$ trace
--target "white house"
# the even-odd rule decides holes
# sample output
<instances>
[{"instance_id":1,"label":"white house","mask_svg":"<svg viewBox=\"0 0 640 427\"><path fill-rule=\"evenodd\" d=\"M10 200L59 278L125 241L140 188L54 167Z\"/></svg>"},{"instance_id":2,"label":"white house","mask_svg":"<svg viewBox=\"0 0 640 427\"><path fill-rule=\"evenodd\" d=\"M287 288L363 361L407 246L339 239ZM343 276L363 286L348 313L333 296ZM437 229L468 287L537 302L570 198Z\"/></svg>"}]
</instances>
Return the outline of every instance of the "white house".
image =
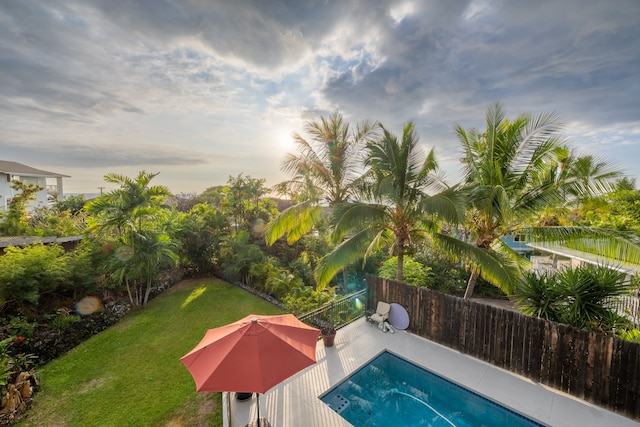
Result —
<instances>
[{"instance_id":1,"label":"white house","mask_svg":"<svg viewBox=\"0 0 640 427\"><path fill-rule=\"evenodd\" d=\"M0 160L0 212L6 212L10 201L16 192L12 187L12 180L18 180L28 184L38 184L44 189L37 193L36 199L28 205L27 210L30 211L36 208L48 206L48 195L57 195L61 201L63 198L63 185L62 178L67 178L70 176L57 173L41 170L16 162ZM55 184L52 183L48 185L47 180L53 181L55 178Z\"/></svg>"},{"instance_id":2,"label":"white house","mask_svg":"<svg viewBox=\"0 0 640 427\"><path fill-rule=\"evenodd\" d=\"M535 257L538 259L532 260L534 267L536 262L540 263L538 271L550 270L554 270L558 267L561 268L574 268L586 264L605 266L624 273L630 278L636 276L640 277L640 264L625 262L611 258L607 256L583 251L570 248L559 242L528 242L527 244L531 247L538 250L552 255L551 257L547 257L548 262L544 262L543 257ZM553 260L553 254L566 259L559 262L558 266L552 266Z\"/></svg>"}]
</instances>

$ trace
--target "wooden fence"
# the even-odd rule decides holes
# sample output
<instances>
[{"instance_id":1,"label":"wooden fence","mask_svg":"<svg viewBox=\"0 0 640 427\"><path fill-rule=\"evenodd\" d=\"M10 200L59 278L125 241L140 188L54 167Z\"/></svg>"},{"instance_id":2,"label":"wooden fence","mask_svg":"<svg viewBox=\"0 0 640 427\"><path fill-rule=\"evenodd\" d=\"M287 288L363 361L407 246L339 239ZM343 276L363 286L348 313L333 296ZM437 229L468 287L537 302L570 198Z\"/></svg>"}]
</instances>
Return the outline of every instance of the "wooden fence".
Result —
<instances>
[{"instance_id":1,"label":"wooden fence","mask_svg":"<svg viewBox=\"0 0 640 427\"><path fill-rule=\"evenodd\" d=\"M640 419L640 344L622 340L613 337L527 316L517 312L375 277L367 276L368 293L367 308L372 310L379 300L398 303L405 307L410 317L409 332L439 343L517 374L562 391L633 419Z\"/></svg>"}]
</instances>

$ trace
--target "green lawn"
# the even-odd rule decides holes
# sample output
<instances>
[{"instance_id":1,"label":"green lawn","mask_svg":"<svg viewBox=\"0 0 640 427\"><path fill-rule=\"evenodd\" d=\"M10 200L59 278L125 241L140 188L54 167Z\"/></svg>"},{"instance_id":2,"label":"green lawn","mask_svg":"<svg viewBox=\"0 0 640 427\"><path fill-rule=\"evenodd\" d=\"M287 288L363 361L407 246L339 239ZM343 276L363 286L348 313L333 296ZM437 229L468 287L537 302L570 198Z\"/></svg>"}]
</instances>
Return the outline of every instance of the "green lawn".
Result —
<instances>
[{"instance_id":1,"label":"green lawn","mask_svg":"<svg viewBox=\"0 0 640 427\"><path fill-rule=\"evenodd\" d=\"M278 314L282 311L267 302L217 279L197 279L182 282L150 302L145 309L131 313L116 325L98 334L60 358L46 365L39 371L41 387L26 418L19 426L104 426L222 426L220 393L197 393L191 376L179 359L199 342L206 330L232 322L252 313L263 314Z\"/></svg>"}]
</instances>

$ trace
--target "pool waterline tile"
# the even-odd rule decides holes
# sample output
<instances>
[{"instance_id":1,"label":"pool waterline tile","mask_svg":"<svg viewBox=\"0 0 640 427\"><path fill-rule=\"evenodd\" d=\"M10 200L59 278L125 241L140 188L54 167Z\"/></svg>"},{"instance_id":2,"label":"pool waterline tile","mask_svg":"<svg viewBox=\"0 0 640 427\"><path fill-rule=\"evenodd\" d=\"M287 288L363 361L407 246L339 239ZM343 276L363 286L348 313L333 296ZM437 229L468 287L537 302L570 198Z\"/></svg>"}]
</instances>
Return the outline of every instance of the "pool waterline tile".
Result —
<instances>
[{"instance_id":1,"label":"pool waterline tile","mask_svg":"<svg viewBox=\"0 0 640 427\"><path fill-rule=\"evenodd\" d=\"M319 397L383 351L387 350L468 389L497 402L536 421L556 427L598 427L602 426L631 427L640 427L639 423L531 381L407 332L385 333L367 323L363 318L338 331L335 347L325 348L320 340L316 351L317 363L292 377L260 396L260 415L279 427L298 427L302 425L313 427L346 427L351 425L322 402ZM233 427L242 427L256 418L255 398L241 403L232 398Z\"/></svg>"}]
</instances>

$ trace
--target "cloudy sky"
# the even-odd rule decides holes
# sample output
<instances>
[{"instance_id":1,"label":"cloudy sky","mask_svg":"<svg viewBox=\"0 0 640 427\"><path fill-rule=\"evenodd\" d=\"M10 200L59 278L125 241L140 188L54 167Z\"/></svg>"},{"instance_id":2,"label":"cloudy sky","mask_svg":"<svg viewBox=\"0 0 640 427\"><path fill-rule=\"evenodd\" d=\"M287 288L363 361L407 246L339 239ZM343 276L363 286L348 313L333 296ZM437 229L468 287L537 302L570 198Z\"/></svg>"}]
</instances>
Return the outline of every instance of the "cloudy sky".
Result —
<instances>
[{"instance_id":1,"label":"cloudy sky","mask_svg":"<svg viewBox=\"0 0 640 427\"><path fill-rule=\"evenodd\" d=\"M286 152L292 151L291 133L302 131L304 122L339 109L352 124L364 119L378 120L398 134L404 122L413 120L426 150L435 145L437 158L452 183L459 179L459 147L453 126L482 128L487 106L501 100L508 114L558 112L563 118L570 144L582 154L605 155L636 179L640 175L640 1L636 0L474 0L420 1L354 0L330 1L82 0L0 0L0 158L72 176L65 180L65 193L95 193L104 184L103 175L113 172L134 176L141 170L160 173L153 183L166 185L174 192L199 192L239 174L266 179L269 186L286 179L279 168Z\"/></svg>"}]
</instances>

